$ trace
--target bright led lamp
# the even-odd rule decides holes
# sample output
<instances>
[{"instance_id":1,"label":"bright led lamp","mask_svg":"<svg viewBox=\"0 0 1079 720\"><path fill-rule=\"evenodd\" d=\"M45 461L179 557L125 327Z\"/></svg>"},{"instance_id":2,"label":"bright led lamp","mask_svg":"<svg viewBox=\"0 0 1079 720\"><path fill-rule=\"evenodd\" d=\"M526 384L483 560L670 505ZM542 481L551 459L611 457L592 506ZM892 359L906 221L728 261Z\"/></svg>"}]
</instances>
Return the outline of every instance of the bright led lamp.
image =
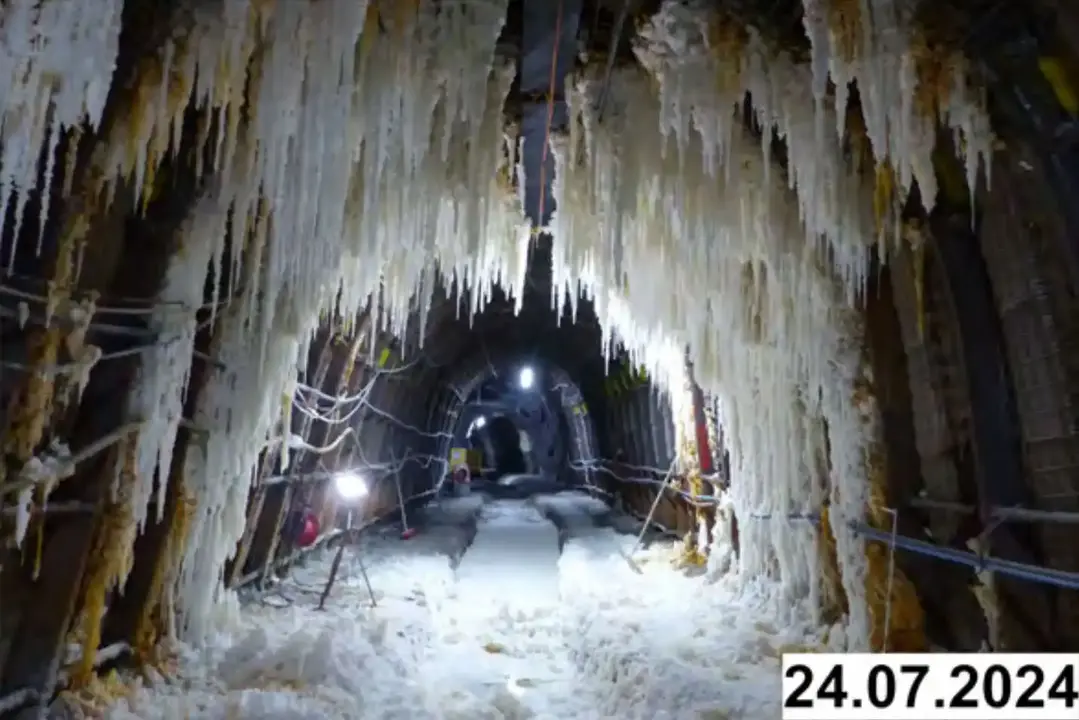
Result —
<instances>
[{"instance_id":1,"label":"bright led lamp","mask_svg":"<svg viewBox=\"0 0 1079 720\"><path fill-rule=\"evenodd\" d=\"M530 367L527 366L521 369L519 377L519 384L522 389L528 390L533 386L535 378L534 370Z\"/></svg>"},{"instance_id":2,"label":"bright led lamp","mask_svg":"<svg viewBox=\"0 0 1079 720\"><path fill-rule=\"evenodd\" d=\"M355 472L342 472L334 476L334 485L337 492L344 500L356 500L365 497L368 493L368 489L367 484L364 478Z\"/></svg>"}]
</instances>

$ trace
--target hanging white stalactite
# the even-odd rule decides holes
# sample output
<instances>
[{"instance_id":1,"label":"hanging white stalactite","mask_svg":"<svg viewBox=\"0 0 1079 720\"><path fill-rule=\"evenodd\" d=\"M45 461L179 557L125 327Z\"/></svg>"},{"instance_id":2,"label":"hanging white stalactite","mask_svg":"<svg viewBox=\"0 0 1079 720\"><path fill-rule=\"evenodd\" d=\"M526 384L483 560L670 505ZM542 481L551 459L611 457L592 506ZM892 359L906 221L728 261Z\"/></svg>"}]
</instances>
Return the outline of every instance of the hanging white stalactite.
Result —
<instances>
[{"instance_id":1,"label":"hanging white stalactite","mask_svg":"<svg viewBox=\"0 0 1079 720\"><path fill-rule=\"evenodd\" d=\"M473 312L480 310L496 281L513 294L523 285L529 228L509 182L513 154L502 123L502 108L514 76L512 64L496 59L495 46L506 12L506 0L477 0L453 3L452 11L434 0L420 1L414 17L401 17L383 31L363 2L328 0L316 4L282 3L271 16L249 15L263 24L264 44L259 61L261 72L250 79L256 104L234 143L235 150L220 196L221 207L232 207L227 233L220 217L205 228L216 241L212 262L217 269L224 260L225 236L232 237L230 260L237 266L244 237L245 267L256 268L223 315L216 359L227 367L212 374L193 421L206 432L204 443L191 449L187 467L188 490L196 504L177 597L183 635L196 642L207 636L209 610L219 593L221 572L242 534L255 463L270 440L288 432L289 420L280 413L321 315L352 315L373 297L383 298L378 328L404 335L413 299L427 309L437 273L473 288ZM230 97L224 88L205 89L206 98ZM204 52L209 62L220 63L224 48Z\"/></svg>"},{"instance_id":2,"label":"hanging white stalactite","mask_svg":"<svg viewBox=\"0 0 1079 720\"><path fill-rule=\"evenodd\" d=\"M603 121L597 115L600 81L587 70L569 96L572 111L569 136L555 140L557 213L553 220L555 304L579 282L589 287L604 327L648 363L648 348L664 342L689 349L698 382L717 396L732 461L732 497L739 516L754 519L742 526L741 570L753 574L778 572L792 600L803 596L818 604L816 534L808 522L794 520L822 507L817 457L830 451L832 524L843 582L851 605L848 638L857 647L869 641L864 545L848 526L864 517L868 495L866 452L877 421L853 405L861 364L862 327L855 306L865 289L872 245L879 244L885 258L899 234L878 225L865 170L849 163L843 149L849 80L859 80L869 137L878 163L890 162L903 197L917 181L927 207L935 201L936 183L932 161L936 121L952 128L964 153L972 189L992 138L980 99L970 91L964 64L957 64L949 100L937 119L919 114L909 23L894 0L866 0L862 63L841 63L820 1L806 1L805 24L814 48L811 64L801 64L768 49L751 28L734 47L714 46L716 17L705 3L669 0L642 29L635 50L649 77L637 69L616 70L610 81ZM750 139L743 123L742 104L748 93L762 139ZM773 130L786 146L785 173L772 162ZM826 102L829 76L837 87L833 103ZM830 447L818 427L821 418L828 423ZM666 373L649 368L662 383Z\"/></svg>"},{"instance_id":3,"label":"hanging white stalactite","mask_svg":"<svg viewBox=\"0 0 1079 720\"><path fill-rule=\"evenodd\" d=\"M899 234L878 224L870 185L844 154L849 83L856 81L874 160L892 169L902 197L917 185L928 208L937 194L932 158L938 123L954 133L972 193L992 145L987 117L963 62L955 63L948 95L929 117L918 106L913 31L901 0L864 0L857 58L844 60L823 0L805 0L804 24L813 50L808 64L774 52L751 30L736 48L714 46L714 17L703 0L667 0L641 31L635 48L641 67L614 71L601 122L597 109L601 77L589 70L569 89L570 131L551 141L557 166L553 196L552 301L560 318L567 299L575 316L581 287L592 297L603 329L604 353L617 339L668 393L674 418L692 417L686 372L687 347L697 382L715 395L736 481L726 502L743 518L741 572L778 575L792 604L818 605L816 529L791 517L815 513L824 501L818 457L830 458L830 516L850 611L851 647L869 640L864 547L847 523L863 519L867 499L866 450L878 419L852 403L861 363L862 326L855 307L864 290L874 244L885 258ZM378 305L371 331L405 335L416 307L424 324L437 284L471 288L469 313L481 311L497 284L521 302L531 233L511 181L525 187L514 137L502 117L516 68L495 49L509 0L417 0L392 13L378 12L366 0L223 0L184 9L153 70L138 77L140 94L158 98L115 120L96 157L110 191L130 181L141 198L163 157L178 148L190 103L214 115L197 137L217 179L186 225L182 253L172 260L151 325L163 344L147 353L128 410L142 419L134 510L140 527L154 498L161 505L185 393L207 266L216 282L216 362L192 419L200 431L187 452L185 483L195 506L175 599L183 634L196 641L205 638L224 567L242 534L257 459L288 434L292 391L319 319ZM122 0L9 0L0 13L0 212L14 202L17 227L44 154L47 186L61 132L84 122L99 125L115 59ZM761 138L747 132L740 107L748 93ZM782 171L772 156L773 131L787 146ZM225 299L222 277L234 278Z\"/></svg>"},{"instance_id":4,"label":"hanging white stalactite","mask_svg":"<svg viewBox=\"0 0 1079 720\"><path fill-rule=\"evenodd\" d=\"M196 205L178 240L178 250L172 257L148 327L156 336L158 342L143 355L135 386L129 399L128 413L144 423L137 436L138 447L136 464L137 486L132 495L133 515L139 531L143 529L151 503L156 504L158 521L162 516L174 449L190 374L197 328L197 313L202 304L206 277L220 233L224 228L227 208L222 207L216 194L211 192L203 196Z\"/></svg>"},{"instance_id":5,"label":"hanging white stalactite","mask_svg":"<svg viewBox=\"0 0 1079 720\"><path fill-rule=\"evenodd\" d=\"M123 0L103 0L92 2L80 0L9 0L0 10L0 111L0 218L6 218L10 205L14 203L14 239L18 239L26 204L35 190L41 188L40 232L44 232L57 147L64 132L86 123L95 129L102 117L115 66ZM39 186L39 161L46 159L44 175ZM18 245L13 241L7 263L12 262Z\"/></svg>"}]
</instances>

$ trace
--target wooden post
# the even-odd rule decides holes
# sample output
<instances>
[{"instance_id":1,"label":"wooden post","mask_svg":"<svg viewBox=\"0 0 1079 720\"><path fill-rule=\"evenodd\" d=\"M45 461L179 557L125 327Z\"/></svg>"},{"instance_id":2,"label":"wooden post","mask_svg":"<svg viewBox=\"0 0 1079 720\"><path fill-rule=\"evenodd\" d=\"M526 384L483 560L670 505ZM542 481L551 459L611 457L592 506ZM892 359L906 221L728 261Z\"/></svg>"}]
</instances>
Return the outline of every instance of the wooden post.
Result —
<instances>
[{"instance_id":1,"label":"wooden post","mask_svg":"<svg viewBox=\"0 0 1079 720\"><path fill-rule=\"evenodd\" d=\"M104 547L103 543L133 540L126 530L118 532L124 517L105 517L111 506L106 496L119 454L114 452L111 458L98 458L77 469L76 476L58 489L55 499L100 502L97 516L68 516L44 542L41 574L25 604L21 623L12 641L8 657L19 659L17 663L5 663L1 693L29 687L39 692L43 703L51 696L60 660L66 650L67 634L80 602L80 593L84 588L93 595L89 605L103 606L96 598L104 595L92 582L108 575L95 567L88 568L92 558L98 565L117 562L116 553L129 554L131 547ZM172 224L179 206L185 207L190 197L179 191L164 197L162 205L150 204L145 225L126 235L113 227L101 227L101 235L91 228L90 200L74 200L66 209L65 233L70 234L60 244L123 243L124 252L85 254L84 263L113 262L113 266L96 268L95 274L112 281L109 295L132 297L152 297L168 264L168 246L147 240L143 233L154 222ZM127 388L135 376L136 356L103 360L92 371L69 438L75 450L107 434L124 423L124 404L117 401L117 390ZM23 412L18 417L23 427L12 435L14 456L33 449L44 428L42 419ZM55 362L54 335L45 335L36 357L39 362ZM130 210L130 195L116 201L107 217L121 218ZM118 349L116 336L91 337L106 354ZM90 171L84 181L84 193L96 191L100 177ZM50 400L42 396L27 405L37 413L47 410ZM91 547L109 551L91 557ZM154 226L151 236L158 237L162 228ZM32 392L45 390L38 384L31 384ZM164 172L158 182L170 179ZM100 629L94 616L94 629Z\"/></svg>"},{"instance_id":2,"label":"wooden post","mask_svg":"<svg viewBox=\"0 0 1079 720\"><path fill-rule=\"evenodd\" d=\"M136 540L134 552L135 564L122 592L114 599L107 616L103 635L105 644L128 642L133 649L136 661L140 663L155 662L156 643L166 629L167 613L164 602L168 585L174 581L179 568L195 503L185 488L185 465L189 443L198 441L191 429L181 426L177 435L164 510L160 522L150 523ZM205 361L195 359L188 385L188 392L184 404L184 416L191 417L213 368ZM214 332L209 327L198 334L195 343L195 351L209 356L214 340ZM226 287L232 287L237 283L231 278L227 278Z\"/></svg>"},{"instance_id":3,"label":"wooden post","mask_svg":"<svg viewBox=\"0 0 1079 720\"><path fill-rule=\"evenodd\" d=\"M685 437L685 444L693 443L693 447L684 449L690 459L685 473L690 496L697 498L705 495L702 474L712 473L713 466L707 424L703 404L703 392L695 381L692 363L687 359L685 364L687 388L691 395L693 432L692 439ZM705 563L708 550L706 538L701 538L702 529L707 533L711 528L703 508L697 502L692 508L692 514L695 526L691 532L692 544L687 540L686 558L688 562L699 565Z\"/></svg>"},{"instance_id":4,"label":"wooden post","mask_svg":"<svg viewBox=\"0 0 1079 720\"><path fill-rule=\"evenodd\" d=\"M269 475L274 463L275 453L265 452L260 459L258 473L259 480L250 501L246 517L244 529L237 551L231 562L226 581L226 587L234 587L243 574L266 502L268 487L263 480Z\"/></svg>"},{"instance_id":5,"label":"wooden post","mask_svg":"<svg viewBox=\"0 0 1079 720\"><path fill-rule=\"evenodd\" d=\"M290 478L280 490L274 489L272 493L263 500L263 512L271 513L276 517L273 526L261 524L261 515L252 532L252 538L249 542L248 560L251 565L261 567L260 574L263 582L272 573L280 544L281 532L290 511L294 492L294 485ZM318 346L315 365L316 369L312 379L312 386L318 388L323 386L332 358L333 333L331 328L327 326L321 332L322 338ZM310 429L313 419L305 414L300 420L297 435L306 439L310 433ZM291 459L290 466L294 470L301 466L302 451L297 451L296 456ZM244 568L232 572L237 578L242 576ZM272 457L269 450L267 455Z\"/></svg>"}]
</instances>

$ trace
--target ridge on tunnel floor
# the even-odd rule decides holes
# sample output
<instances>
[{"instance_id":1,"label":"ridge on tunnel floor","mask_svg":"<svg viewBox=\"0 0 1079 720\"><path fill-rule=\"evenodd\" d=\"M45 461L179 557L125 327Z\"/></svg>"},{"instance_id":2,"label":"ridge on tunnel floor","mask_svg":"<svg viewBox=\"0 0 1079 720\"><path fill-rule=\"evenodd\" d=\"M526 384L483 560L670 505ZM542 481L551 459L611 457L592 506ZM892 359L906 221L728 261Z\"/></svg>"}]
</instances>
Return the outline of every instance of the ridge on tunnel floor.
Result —
<instances>
[{"instance_id":1,"label":"ridge on tunnel floor","mask_svg":"<svg viewBox=\"0 0 1079 720\"><path fill-rule=\"evenodd\" d=\"M416 522L419 532L406 542L388 528L349 550L324 612L316 610L333 554L324 552L280 583L273 594L239 605L218 619L220 632L203 652L179 646L179 667L174 677L149 679L107 713L108 720L229 720L378 718L382 720L526 719L563 720L722 718L754 720L779 716L779 655L786 650L843 642L838 633L822 635L805 609L788 611L783 628L770 621L781 606L779 586L760 581L742 589L732 576L685 577L671 566L679 547L661 542L635 556L644 573L633 573L623 556L637 538L607 526L594 500L578 492L519 500L490 500L480 495L445 499L427 508ZM700 598L700 613L689 619L680 613L686 597ZM361 555L375 591L373 607L359 567ZM560 554L556 522L565 530Z\"/></svg>"}]
</instances>

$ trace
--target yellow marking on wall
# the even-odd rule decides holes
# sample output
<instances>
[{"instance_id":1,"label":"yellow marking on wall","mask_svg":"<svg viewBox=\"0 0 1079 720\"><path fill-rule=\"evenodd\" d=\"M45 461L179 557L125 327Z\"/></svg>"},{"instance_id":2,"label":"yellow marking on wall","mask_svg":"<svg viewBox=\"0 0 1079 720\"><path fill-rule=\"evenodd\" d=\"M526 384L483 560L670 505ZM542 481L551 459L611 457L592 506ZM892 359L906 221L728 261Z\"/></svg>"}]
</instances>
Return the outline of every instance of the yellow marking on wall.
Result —
<instances>
[{"instance_id":1,"label":"yellow marking on wall","mask_svg":"<svg viewBox=\"0 0 1079 720\"><path fill-rule=\"evenodd\" d=\"M456 447L450 449L450 461L451 467L456 467L462 464L467 464L467 448Z\"/></svg>"},{"instance_id":2,"label":"yellow marking on wall","mask_svg":"<svg viewBox=\"0 0 1079 720\"><path fill-rule=\"evenodd\" d=\"M1065 69L1054 57L1041 57L1038 62L1042 74L1051 86L1060 105L1070 114L1075 115L1079 114L1079 97L1068 78Z\"/></svg>"}]
</instances>

